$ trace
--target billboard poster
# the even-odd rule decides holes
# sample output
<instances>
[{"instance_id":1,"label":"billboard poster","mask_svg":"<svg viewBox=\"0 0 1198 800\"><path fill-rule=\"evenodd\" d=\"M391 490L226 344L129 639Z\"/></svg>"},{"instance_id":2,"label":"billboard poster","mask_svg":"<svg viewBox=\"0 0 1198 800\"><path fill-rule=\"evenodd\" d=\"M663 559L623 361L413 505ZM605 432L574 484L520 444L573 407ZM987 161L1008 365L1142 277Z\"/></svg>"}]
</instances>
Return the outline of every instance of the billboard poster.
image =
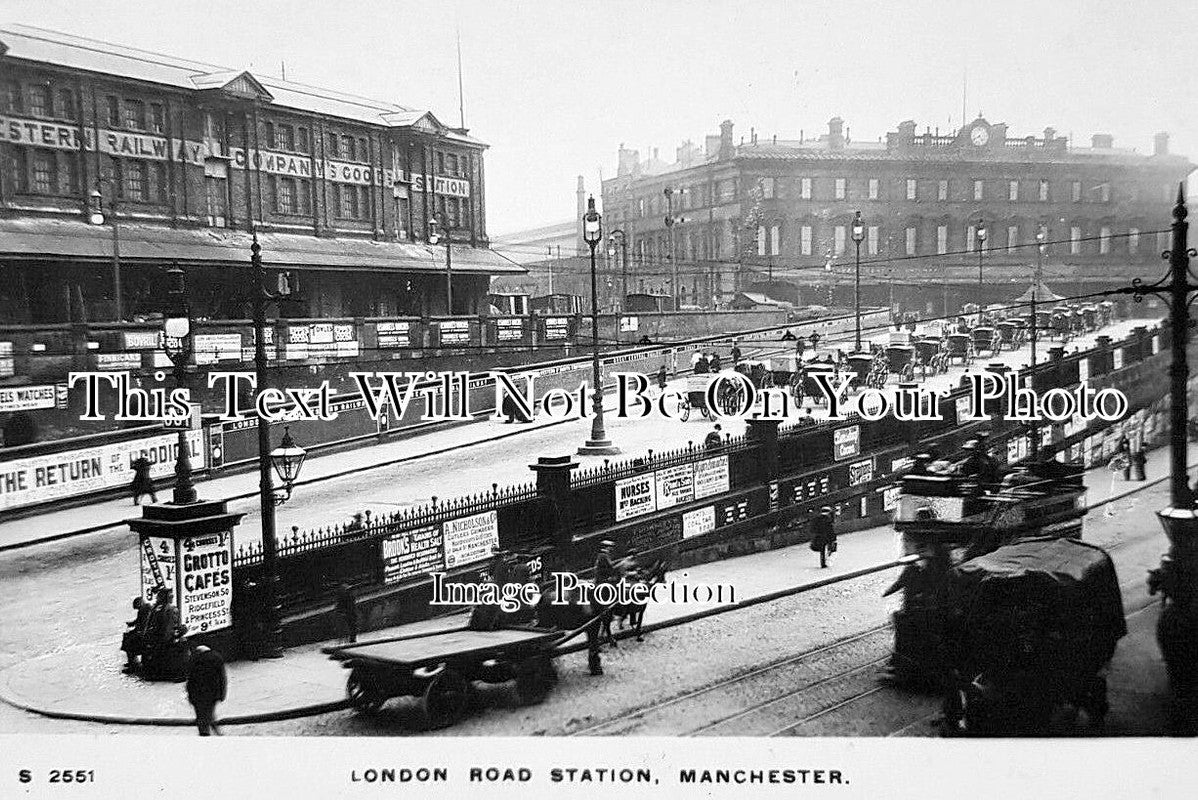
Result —
<instances>
[{"instance_id":1,"label":"billboard poster","mask_svg":"<svg viewBox=\"0 0 1198 800\"><path fill-rule=\"evenodd\" d=\"M838 429L833 432L834 460L843 460L860 454L860 425L854 425Z\"/></svg>"},{"instance_id":2,"label":"billboard poster","mask_svg":"<svg viewBox=\"0 0 1198 800\"><path fill-rule=\"evenodd\" d=\"M694 464L694 498L699 499L718 494L728 492L730 488L728 455L702 460Z\"/></svg>"},{"instance_id":3,"label":"billboard poster","mask_svg":"<svg viewBox=\"0 0 1198 800\"><path fill-rule=\"evenodd\" d=\"M493 547L499 544L497 517L497 512L493 510L487 512L448 521L443 524L445 568L450 569L489 558Z\"/></svg>"},{"instance_id":4,"label":"billboard poster","mask_svg":"<svg viewBox=\"0 0 1198 800\"><path fill-rule=\"evenodd\" d=\"M650 513L656 510L656 497L654 473L650 472L628 478L617 480L614 485L616 505L615 510L616 521L621 521Z\"/></svg>"},{"instance_id":5,"label":"billboard poster","mask_svg":"<svg viewBox=\"0 0 1198 800\"><path fill-rule=\"evenodd\" d=\"M186 626L189 635L227 628L232 625L232 582L233 559L231 531L218 531L213 533L183 538L180 543L178 570L180 591L178 597L181 623Z\"/></svg>"},{"instance_id":6,"label":"billboard poster","mask_svg":"<svg viewBox=\"0 0 1198 800\"><path fill-rule=\"evenodd\" d=\"M410 323L405 321L392 321L376 323L377 343L379 347L391 348L411 346L411 338Z\"/></svg>"},{"instance_id":7,"label":"billboard poster","mask_svg":"<svg viewBox=\"0 0 1198 800\"><path fill-rule=\"evenodd\" d=\"M443 566L443 543L441 525L432 525L391 535L382 540L382 553L385 583L396 583L412 577L422 576L441 570Z\"/></svg>"},{"instance_id":8,"label":"billboard poster","mask_svg":"<svg viewBox=\"0 0 1198 800\"><path fill-rule=\"evenodd\" d=\"M437 323L440 345L461 345L470 343L470 337L469 322L465 320L445 320Z\"/></svg>"},{"instance_id":9,"label":"billboard poster","mask_svg":"<svg viewBox=\"0 0 1198 800\"><path fill-rule=\"evenodd\" d=\"M848 480L850 486L855 486L867 483L873 479L874 467L873 459L872 458L857 462L849 465Z\"/></svg>"},{"instance_id":10,"label":"billboard poster","mask_svg":"<svg viewBox=\"0 0 1198 800\"><path fill-rule=\"evenodd\" d=\"M683 529L682 534L684 539L702 535L715 530L715 506L707 506L684 514L682 519Z\"/></svg>"},{"instance_id":11,"label":"billboard poster","mask_svg":"<svg viewBox=\"0 0 1198 800\"><path fill-rule=\"evenodd\" d=\"M139 457L145 457L150 463L150 477L154 479L172 476L177 458L177 433L155 436L44 455L0 462L0 509L15 508L131 484L133 475L130 462ZM205 469L205 455L201 431L190 431L187 435L190 459L194 470Z\"/></svg>"},{"instance_id":12,"label":"billboard poster","mask_svg":"<svg viewBox=\"0 0 1198 800\"><path fill-rule=\"evenodd\" d=\"M152 603L158 588L168 588L175 589L175 574L176 556L175 541L167 537L144 536L141 540L140 560L141 570L141 587L143 600Z\"/></svg>"},{"instance_id":13,"label":"billboard poster","mask_svg":"<svg viewBox=\"0 0 1198 800\"><path fill-rule=\"evenodd\" d=\"M499 318L495 320L498 341L519 341L523 339L523 319L516 317L511 318Z\"/></svg>"},{"instance_id":14,"label":"billboard poster","mask_svg":"<svg viewBox=\"0 0 1198 800\"><path fill-rule=\"evenodd\" d=\"M60 405L58 397L59 393L56 385L44 385L0 387L0 413L54 408Z\"/></svg>"},{"instance_id":15,"label":"billboard poster","mask_svg":"<svg viewBox=\"0 0 1198 800\"><path fill-rule=\"evenodd\" d=\"M688 463L660 470L655 473L656 495L656 507L660 510L691 502L694 498L694 465Z\"/></svg>"}]
</instances>

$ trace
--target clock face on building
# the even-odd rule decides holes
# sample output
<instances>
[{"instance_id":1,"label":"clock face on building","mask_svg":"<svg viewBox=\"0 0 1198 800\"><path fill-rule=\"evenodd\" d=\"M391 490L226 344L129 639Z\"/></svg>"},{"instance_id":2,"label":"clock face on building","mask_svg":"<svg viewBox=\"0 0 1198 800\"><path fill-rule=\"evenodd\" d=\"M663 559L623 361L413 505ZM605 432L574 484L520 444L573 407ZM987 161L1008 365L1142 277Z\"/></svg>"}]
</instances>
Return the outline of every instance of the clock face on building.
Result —
<instances>
[{"instance_id":1,"label":"clock face on building","mask_svg":"<svg viewBox=\"0 0 1198 800\"><path fill-rule=\"evenodd\" d=\"M979 125L972 128L970 136L972 143L977 146L983 146L988 142L989 136L987 128L981 125Z\"/></svg>"}]
</instances>

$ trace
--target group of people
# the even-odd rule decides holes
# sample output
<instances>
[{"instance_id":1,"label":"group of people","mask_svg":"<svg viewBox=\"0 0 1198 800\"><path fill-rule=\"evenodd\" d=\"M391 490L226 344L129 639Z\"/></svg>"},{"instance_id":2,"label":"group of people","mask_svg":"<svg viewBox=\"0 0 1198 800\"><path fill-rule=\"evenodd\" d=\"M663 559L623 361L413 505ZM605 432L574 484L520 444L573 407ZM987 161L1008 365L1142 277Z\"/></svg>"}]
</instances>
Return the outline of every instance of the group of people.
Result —
<instances>
[{"instance_id":1,"label":"group of people","mask_svg":"<svg viewBox=\"0 0 1198 800\"><path fill-rule=\"evenodd\" d=\"M717 352L711 352L707 353L700 351L696 351L691 358L692 372L697 375L701 374L718 373L722 367L720 356Z\"/></svg>"},{"instance_id":2,"label":"group of people","mask_svg":"<svg viewBox=\"0 0 1198 800\"><path fill-rule=\"evenodd\" d=\"M174 603L173 592L170 588L162 587L155 592L153 603L139 596L132 603L136 618L129 621L122 639L121 649L126 653L125 672L129 674L139 673L150 680L182 680L185 674L187 647L185 640L186 627L181 624L179 610Z\"/></svg>"},{"instance_id":3,"label":"group of people","mask_svg":"<svg viewBox=\"0 0 1198 800\"><path fill-rule=\"evenodd\" d=\"M219 652L186 638L187 628L183 625L170 588L159 587L151 604L139 596L132 603L137 616L129 622L120 647L126 654L125 674L138 674L149 680L185 681L186 695L195 712L197 728L200 736L221 735L215 720L216 705L227 697L227 680L224 660Z\"/></svg>"}]
</instances>

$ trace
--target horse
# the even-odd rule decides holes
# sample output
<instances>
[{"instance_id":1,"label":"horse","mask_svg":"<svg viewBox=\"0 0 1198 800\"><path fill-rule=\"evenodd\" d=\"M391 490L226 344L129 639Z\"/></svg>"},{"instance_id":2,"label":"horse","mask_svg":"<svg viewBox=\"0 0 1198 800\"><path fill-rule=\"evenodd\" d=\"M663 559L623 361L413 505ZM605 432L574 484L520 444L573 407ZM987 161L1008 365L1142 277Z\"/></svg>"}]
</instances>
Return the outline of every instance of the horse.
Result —
<instances>
[{"instance_id":1,"label":"horse","mask_svg":"<svg viewBox=\"0 0 1198 800\"><path fill-rule=\"evenodd\" d=\"M600 634L600 640L609 643L614 647L619 647L610 628L613 617L619 621L618 628L623 629L626 623L636 633L636 642L643 642L642 627L644 614L648 604L648 601L640 603L617 603L610 607L609 613L604 616ZM626 576L622 582L630 586L642 585L649 589L664 580L667 570L665 561L658 559L649 569L632 576Z\"/></svg>"}]
</instances>

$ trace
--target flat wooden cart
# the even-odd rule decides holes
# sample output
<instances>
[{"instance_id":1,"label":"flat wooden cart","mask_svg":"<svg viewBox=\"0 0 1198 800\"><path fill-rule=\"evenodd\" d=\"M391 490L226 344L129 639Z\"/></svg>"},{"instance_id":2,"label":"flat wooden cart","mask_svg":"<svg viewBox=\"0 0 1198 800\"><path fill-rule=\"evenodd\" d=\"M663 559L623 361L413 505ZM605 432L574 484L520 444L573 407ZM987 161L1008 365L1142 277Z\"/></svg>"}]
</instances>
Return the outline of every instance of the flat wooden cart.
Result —
<instances>
[{"instance_id":1,"label":"flat wooden cart","mask_svg":"<svg viewBox=\"0 0 1198 800\"><path fill-rule=\"evenodd\" d=\"M534 628L508 628L490 631L476 631L463 628L410 637L328 648L324 651L350 671L347 681L347 695L351 706L361 713L376 713L391 697L418 697L428 729L442 728L454 724L466 713L473 681L500 683L513 680L522 703L540 703L558 680L553 661L556 647L573 636L562 631Z\"/></svg>"}]
</instances>

